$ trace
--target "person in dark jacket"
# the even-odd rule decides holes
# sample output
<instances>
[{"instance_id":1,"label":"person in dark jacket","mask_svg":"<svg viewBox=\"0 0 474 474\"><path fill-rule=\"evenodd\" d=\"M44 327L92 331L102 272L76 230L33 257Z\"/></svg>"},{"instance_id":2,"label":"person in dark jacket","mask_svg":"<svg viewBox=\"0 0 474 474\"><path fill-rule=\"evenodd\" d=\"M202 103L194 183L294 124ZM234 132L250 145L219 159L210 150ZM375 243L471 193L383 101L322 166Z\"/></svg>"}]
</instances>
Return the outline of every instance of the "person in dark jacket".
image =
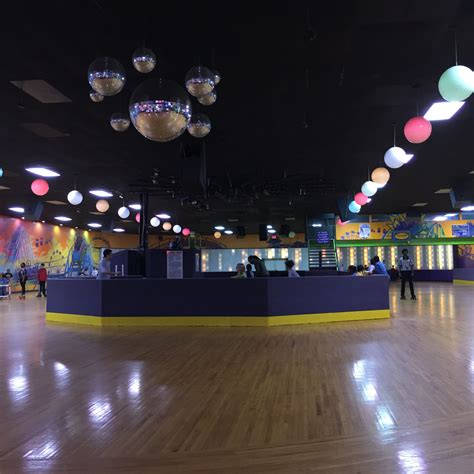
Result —
<instances>
[{"instance_id":1,"label":"person in dark jacket","mask_svg":"<svg viewBox=\"0 0 474 474\"><path fill-rule=\"evenodd\" d=\"M25 299L26 291L26 285L28 278L26 267L26 265L23 261L20 266L20 269L18 273L18 277L21 288L21 292L20 299Z\"/></svg>"},{"instance_id":2,"label":"person in dark jacket","mask_svg":"<svg viewBox=\"0 0 474 474\"><path fill-rule=\"evenodd\" d=\"M253 278L255 277L254 273L252 269L252 265L251 264L247 264L246 267L246 277L249 278Z\"/></svg>"},{"instance_id":3,"label":"person in dark jacket","mask_svg":"<svg viewBox=\"0 0 474 474\"><path fill-rule=\"evenodd\" d=\"M269 272L265 265L264 261L263 261L258 257L254 255L252 255L248 257L248 259L249 263L253 265L255 268L255 276L258 277L266 277L270 276Z\"/></svg>"}]
</instances>

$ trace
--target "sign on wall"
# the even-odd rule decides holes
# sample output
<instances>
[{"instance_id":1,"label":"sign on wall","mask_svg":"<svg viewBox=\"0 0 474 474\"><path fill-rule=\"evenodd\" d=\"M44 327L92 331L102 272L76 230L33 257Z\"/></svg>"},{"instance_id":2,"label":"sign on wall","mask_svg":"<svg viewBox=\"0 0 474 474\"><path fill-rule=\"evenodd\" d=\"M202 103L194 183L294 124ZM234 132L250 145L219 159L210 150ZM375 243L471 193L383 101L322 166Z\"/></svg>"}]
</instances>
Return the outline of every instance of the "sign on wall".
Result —
<instances>
[{"instance_id":1,"label":"sign on wall","mask_svg":"<svg viewBox=\"0 0 474 474\"><path fill-rule=\"evenodd\" d=\"M183 251L167 251L167 279L183 279Z\"/></svg>"}]
</instances>

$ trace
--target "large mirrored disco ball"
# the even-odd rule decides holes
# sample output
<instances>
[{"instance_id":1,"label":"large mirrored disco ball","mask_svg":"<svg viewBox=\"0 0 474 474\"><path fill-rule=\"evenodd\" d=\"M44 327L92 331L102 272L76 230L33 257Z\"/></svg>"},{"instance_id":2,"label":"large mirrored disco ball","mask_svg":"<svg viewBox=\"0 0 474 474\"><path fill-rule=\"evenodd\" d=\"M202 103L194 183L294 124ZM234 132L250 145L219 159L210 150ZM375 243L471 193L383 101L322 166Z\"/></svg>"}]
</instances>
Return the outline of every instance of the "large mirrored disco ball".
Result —
<instances>
[{"instance_id":1,"label":"large mirrored disco ball","mask_svg":"<svg viewBox=\"0 0 474 474\"><path fill-rule=\"evenodd\" d=\"M138 72L143 73L147 73L152 72L156 65L156 57L152 50L144 47L140 47L135 50L132 57L132 62L134 67Z\"/></svg>"},{"instance_id":2,"label":"large mirrored disco ball","mask_svg":"<svg viewBox=\"0 0 474 474\"><path fill-rule=\"evenodd\" d=\"M191 103L189 97L183 88L173 81L158 78L156 79L150 79L141 84L133 93L130 100L129 108L130 118L137 131L145 137L151 140L161 142L168 142L180 136L186 129L191 118L192 112Z\"/></svg>"},{"instance_id":3,"label":"large mirrored disco ball","mask_svg":"<svg viewBox=\"0 0 474 474\"><path fill-rule=\"evenodd\" d=\"M194 137L198 138L202 138L206 136L210 133L211 129L211 123L209 118L205 114L195 113L191 118L191 120L188 126L188 132Z\"/></svg>"},{"instance_id":4,"label":"large mirrored disco ball","mask_svg":"<svg viewBox=\"0 0 474 474\"><path fill-rule=\"evenodd\" d=\"M211 70L206 67L202 66L195 66L188 71L185 77L185 85L187 90L191 95L195 97L199 97L209 93L214 89L215 83L215 79L214 74Z\"/></svg>"},{"instance_id":5,"label":"large mirrored disco ball","mask_svg":"<svg viewBox=\"0 0 474 474\"><path fill-rule=\"evenodd\" d=\"M94 102L97 103L101 102L104 100L104 96L101 94L93 90L91 90L89 94L90 99Z\"/></svg>"},{"instance_id":6,"label":"large mirrored disco ball","mask_svg":"<svg viewBox=\"0 0 474 474\"><path fill-rule=\"evenodd\" d=\"M119 112L113 114L110 119L110 124L113 129L118 132L123 132L127 130L129 128L130 122L129 116L123 113Z\"/></svg>"},{"instance_id":7,"label":"large mirrored disco ball","mask_svg":"<svg viewBox=\"0 0 474 474\"><path fill-rule=\"evenodd\" d=\"M215 89L213 91L209 92L209 93L197 98L198 102L203 105L208 106L212 105L216 102L217 96Z\"/></svg>"},{"instance_id":8,"label":"large mirrored disco ball","mask_svg":"<svg viewBox=\"0 0 474 474\"><path fill-rule=\"evenodd\" d=\"M100 57L93 61L89 67L88 72L88 79L89 83L94 90L104 96L112 96L118 94L124 87L126 80L126 76L125 71L120 62L113 58L109 57Z\"/></svg>"}]
</instances>

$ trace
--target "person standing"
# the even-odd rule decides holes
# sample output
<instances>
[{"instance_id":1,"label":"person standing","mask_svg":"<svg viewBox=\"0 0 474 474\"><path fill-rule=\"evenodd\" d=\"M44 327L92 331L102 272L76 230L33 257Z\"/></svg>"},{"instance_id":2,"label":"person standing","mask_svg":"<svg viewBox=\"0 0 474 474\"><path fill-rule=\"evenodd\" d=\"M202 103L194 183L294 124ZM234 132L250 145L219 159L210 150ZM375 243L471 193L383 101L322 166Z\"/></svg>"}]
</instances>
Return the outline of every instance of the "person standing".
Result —
<instances>
[{"instance_id":1,"label":"person standing","mask_svg":"<svg viewBox=\"0 0 474 474\"><path fill-rule=\"evenodd\" d=\"M117 275L113 272L111 272L111 264L112 250L110 249L105 249L103 252L103 258L99 265L99 269L97 279L102 280L106 280L110 279L112 275Z\"/></svg>"},{"instance_id":2,"label":"person standing","mask_svg":"<svg viewBox=\"0 0 474 474\"><path fill-rule=\"evenodd\" d=\"M416 296L414 291L413 278L413 274L414 264L412 259L408 254L408 249L402 249L402 256L398 262L398 267L400 272L401 278L401 299L404 300L406 299L405 294L405 289L407 280L410 286L411 298L412 300L416 300Z\"/></svg>"},{"instance_id":3,"label":"person standing","mask_svg":"<svg viewBox=\"0 0 474 474\"><path fill-rule=\"evenodd\" d=\"M12 294L11 285L11 281L13 277L13 275L8 267L5 273L4 272L4 276L7 280L8 288L8 298L11 299L11 292Z\"/></svg>"},{"instance_id":4,"label":"person standing","mask_svg":"<svg viewBox=\"0 0 474 474\"><path fill-rule=\"evenodd\" d=\"M44 264L45 263L41 263L38 273L39 293L38 291L37 297L41 297L42 295L46 298L46 291L47 271Z\"/></svg>"},{"instance_id":5,"label":"person standing","mask_svg":"<svg viewBox=\"0 0 474 474\"><path fill-rule=\"evenodd\" d=\"M20 269L18 273L18 277L21 288L21 292L20 299L25 299L26 291L26 285L28 278L26 267L26 265L23 261L20 266Z\"/></svg>"},{"instance_id":6,"label":"person standing","mask_svg":"<svg viewBox=\"0 0 474 474\"><path fill-rule=\"evenodd\" d=\"M248 258L248 262L254 266L255 268L255 276L258 277L269 277L270 275L268 270L263 260L261 260L258 256L252 255L251 254Z\"/></svg>"},{"instance_id":7,"label":"person standing","mask_svg":"<svg viewBox=\"0 0 474 474\"><path fill-rule=\"evenodd\" d=\"M295 264L293 260L288 260L284 262L288 273L288 277L293 278L299 278L300 276L297 272L295 268Z\"/></svg>"}]
</instances>

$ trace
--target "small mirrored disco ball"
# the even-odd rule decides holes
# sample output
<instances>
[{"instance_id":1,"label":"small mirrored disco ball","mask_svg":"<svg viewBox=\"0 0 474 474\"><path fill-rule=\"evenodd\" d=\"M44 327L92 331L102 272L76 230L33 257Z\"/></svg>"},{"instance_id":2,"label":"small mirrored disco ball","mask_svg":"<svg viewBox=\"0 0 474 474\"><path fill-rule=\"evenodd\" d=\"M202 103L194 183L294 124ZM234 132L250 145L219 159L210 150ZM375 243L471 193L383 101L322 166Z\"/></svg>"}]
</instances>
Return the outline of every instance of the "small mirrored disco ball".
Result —
<instances>
[{"instance_id":1,"label":"small mirrored disco ball","mask_svg":"<svg viewBox=\"0 0 474 474\"><path fill-rule=\"evenodd\" d=\"M188 71L185 77L185 83L187 91L194 97L199 97L209 93L212 91L215 85L214 75L207 67L201 66L195 66Z\"/></svg>"},{"instance_id":2,"label":"small mirrored disco ball","mask_svg":"<svg viewBox=\"0 0 474 474\"><path fill-rule=\"evenodd\" d=\"M203 105L208 106L212 105L216 102L217 96L215 89L209 93L197 98L198 102Z\"/></svg>"},{"instance_id":3,"label":"small mirrored disco ball","mask_svg":"<svg viewBox=\"0 0 474 474\"><path fill-rule=\"evenodd\" d=\"M211 129L211 123L209 118L204 114L197 113L192 116L190 122L188 126L188 132L194 137L198 138L202 138L206 136L210 133Z\"/></svg>"},{"instance_id":4,"label":"small mirrored disco ball","mask_svg":"<svg viewBox=\"0 0 474 474\"><path fill-rule=\"evenodd\" d=\"M215 85L219 84L221 80L221 76L219 72L216 70L213 71L214 77L214 79Z\"/></svg>"},{"instance_id":5,"label":"small mirrored disco ball","mask_svg":"<svg viewBox=\"0 0 474 474\"><path fill-rule=\"evenodd\" d=\"M96 103L101 102L104 100L104 96L101 94L93 90L91 90L89 94L89 96L92 101Z\"/></svg>"},{"instance_id":6,"label":"small mirrored disco ball","mask_svg":"<svg viewBox=\"0 0 474 474\"><path fill-rule=\"evenodd\" d=\"M93 61L89 67L88 72L88 79L89 83L94 90L104 96L112 96L118 94L124 87L126 80L126 76L124 68L116 59L109 57L101 57Z\"/></svg>"},{"instance_id":7,"label":"small mirrored disco ball","mask_svg":"<svg viewBox=\"0 0 474 474\"><path fill-rule=\"evenodd\" d=\"M151 140L161 142L168 142L180 136L186 129L192 114L191 102L185 90L175 82L159 78L157 79L150 79L141 84L133 93L130 100L129 108L130 118L137 131L145 137Z\"/></svg>"},{"instance_id":8,"label":"small mirrored disco ball","mask_svg":"<svg viewBox=\"0 0 474 474\"><path fill-rule=\"evenodd\" d=\"M110 124L113 129L118 132L122 132L126 131L129 127L130 123L130 119L129 118L126 114L119 112L113 114L110 119Z\"/></svg>"},{"instance_id":9,"label":"small mirrored disco ball","mask_svg":"<svg viewBox=\"0 0 474 474\"><path fill-rule=\"evenodd\" d=\"M136 49L132 57L132 62L134 67L138 72L143 73L147 73L152 72L156 65L156 57L152 50L147 48L141 47Z\"/></svg>"}]
</instances>

